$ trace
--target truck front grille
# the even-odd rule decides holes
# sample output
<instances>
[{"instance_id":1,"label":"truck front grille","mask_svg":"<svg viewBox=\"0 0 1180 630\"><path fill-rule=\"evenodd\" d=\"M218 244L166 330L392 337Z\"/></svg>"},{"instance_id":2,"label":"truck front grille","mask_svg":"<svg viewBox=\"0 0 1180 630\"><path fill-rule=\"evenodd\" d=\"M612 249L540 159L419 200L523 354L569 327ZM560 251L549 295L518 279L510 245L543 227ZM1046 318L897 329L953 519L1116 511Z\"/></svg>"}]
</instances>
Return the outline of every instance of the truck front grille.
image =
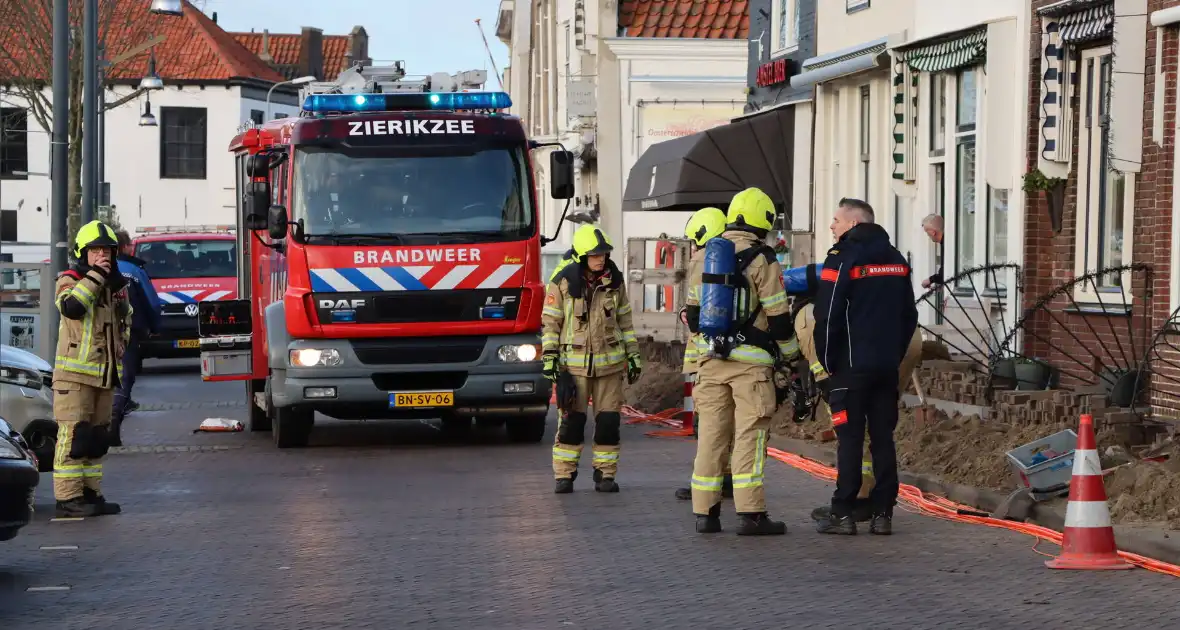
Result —
<instances>
[{"instance_id":1,"label":"truck front grille","mask_svg":"<svg viewBox=\"0 0 1180 630\"><path fill-rule=\"evenodd\" d=\"M357 339L352 342L354 352L362 363L374 365L459 363L471 363L479 360L487 341L486 336L462 336L456 337L416 338L412 339Z\"/></svg>"}]
</instances>

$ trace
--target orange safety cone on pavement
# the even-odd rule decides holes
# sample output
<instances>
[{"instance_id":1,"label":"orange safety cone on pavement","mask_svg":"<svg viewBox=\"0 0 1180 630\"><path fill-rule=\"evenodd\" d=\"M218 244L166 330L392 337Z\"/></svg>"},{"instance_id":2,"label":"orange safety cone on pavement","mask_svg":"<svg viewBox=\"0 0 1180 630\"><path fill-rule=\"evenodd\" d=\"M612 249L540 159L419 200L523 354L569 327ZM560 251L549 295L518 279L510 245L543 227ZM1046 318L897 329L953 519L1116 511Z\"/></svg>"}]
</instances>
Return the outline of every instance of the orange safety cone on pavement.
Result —
<instances>
[{"instance_id":1,"label":"orange safety cone on pavement","mask_svg":"<svg viewBox=\"0 0 1180 630\"><path fill-rule=\"evenodd\" d=\"M1061 555L1045 563L1050 569L1098 570L1130 569L1135 567L1118 556L1103 480L1102 470L1097 450L1092 416L1084 413L1080 420L1078 442L1074 454L1074 461L1066 515Z\"/></svg>"}]
</instances>

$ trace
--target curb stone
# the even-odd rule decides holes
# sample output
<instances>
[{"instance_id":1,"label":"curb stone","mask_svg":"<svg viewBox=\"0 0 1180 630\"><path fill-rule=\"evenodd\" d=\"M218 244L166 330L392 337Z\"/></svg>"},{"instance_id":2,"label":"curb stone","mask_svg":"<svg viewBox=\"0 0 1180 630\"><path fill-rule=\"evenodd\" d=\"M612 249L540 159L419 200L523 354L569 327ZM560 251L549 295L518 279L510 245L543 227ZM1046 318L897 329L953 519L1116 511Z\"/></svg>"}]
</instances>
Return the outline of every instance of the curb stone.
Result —
<instances>
[{"instance_id":1,"label":"curb stone","mask_svg":"<svg viewBox=\"0 0 1180 630\"><path fill-rule=\"evenodd\" d=\"M1114 525L1117 546L1121 550L1180 566L1180 533L1153 528L1145 528L1128 525ZM980 488L944 481L932 475L899 471L899 479L901 483L912 485L923 491L943 496L952 501L992 513L1006 500L1006 495L990 489ZM769 446L823 463L835 467L836 449L793 438L774 436L769 441ZM1030 506L1028 522L1061 532L1064 528L1065 518L1065 502L1057 501L1052 504L1034 503Z\"/></svg>"}]
</instances>

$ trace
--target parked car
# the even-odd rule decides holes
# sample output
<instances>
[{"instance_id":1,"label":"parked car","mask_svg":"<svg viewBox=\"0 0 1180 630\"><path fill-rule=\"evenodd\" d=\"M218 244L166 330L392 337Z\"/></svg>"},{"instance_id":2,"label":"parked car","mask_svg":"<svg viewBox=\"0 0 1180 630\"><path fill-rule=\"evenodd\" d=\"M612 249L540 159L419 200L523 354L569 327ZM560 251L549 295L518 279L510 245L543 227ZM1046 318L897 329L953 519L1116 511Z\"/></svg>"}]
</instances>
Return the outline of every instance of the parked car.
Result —
<instances>
[{"instance_id":1,"label":"parked car","mask_svg":"<svg viewBox=\"0 0 1180 630\"><path fill-rule=\"evenodd\" d=\"M28 448L22 437L0 416L0 541L10 540L18 534L19 530L28 524L32 518L35 489L40 480L37 458Z\"/></svg>"},{"instance_id":2,"label":"parked car","mask_svg":"<svg viewBox=\"0 0 1180 630\"><path fill-rule=\"evenodd\" d=\"M52 366L35 354L9 345L0 345L0 416L22 435L28 446L37 456L41 472L51 472L57 435L57 427L53 414L52 383Z\"/></svg>"}]
</instances>

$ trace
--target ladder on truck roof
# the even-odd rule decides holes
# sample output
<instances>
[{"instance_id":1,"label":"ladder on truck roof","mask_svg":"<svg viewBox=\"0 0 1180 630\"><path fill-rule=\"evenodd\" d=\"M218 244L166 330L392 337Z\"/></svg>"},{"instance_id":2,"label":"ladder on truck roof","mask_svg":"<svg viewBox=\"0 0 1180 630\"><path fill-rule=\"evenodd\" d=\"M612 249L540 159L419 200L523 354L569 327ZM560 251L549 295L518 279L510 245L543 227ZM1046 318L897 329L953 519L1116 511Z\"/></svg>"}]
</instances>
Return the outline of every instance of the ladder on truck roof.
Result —
<instances>
[{"instance_id":1,"label":"ladder on truck roof","mask_svg":"<svg viewBox=\"0 0 1180 630\"><path fill-rule=\"evenodd\" d=\"M457 92L481 89L487 80L487 72L483 70L470 70L451 75L444 72L434 73L418 80L406 80L404 61L396 61L391 65L383 66L358 64L342 71L335 81L312 82L305 85L300 92L300 100L304 101L311 94L369 94L407 92Z\"/></svg>"},{"instance_id":2,"label":"ladder on truck roof","mask_svg":"<svg viewBox=\"0 0 1180 630\"><path fill-rule=\"evenodd\" d=\"M221 225L158 226L141 227L136 229L136 234L142 234L146 235L153 234L203 233L232 233L236 232L236 225L223 224Z\"/></svg>"}]
</instances>

